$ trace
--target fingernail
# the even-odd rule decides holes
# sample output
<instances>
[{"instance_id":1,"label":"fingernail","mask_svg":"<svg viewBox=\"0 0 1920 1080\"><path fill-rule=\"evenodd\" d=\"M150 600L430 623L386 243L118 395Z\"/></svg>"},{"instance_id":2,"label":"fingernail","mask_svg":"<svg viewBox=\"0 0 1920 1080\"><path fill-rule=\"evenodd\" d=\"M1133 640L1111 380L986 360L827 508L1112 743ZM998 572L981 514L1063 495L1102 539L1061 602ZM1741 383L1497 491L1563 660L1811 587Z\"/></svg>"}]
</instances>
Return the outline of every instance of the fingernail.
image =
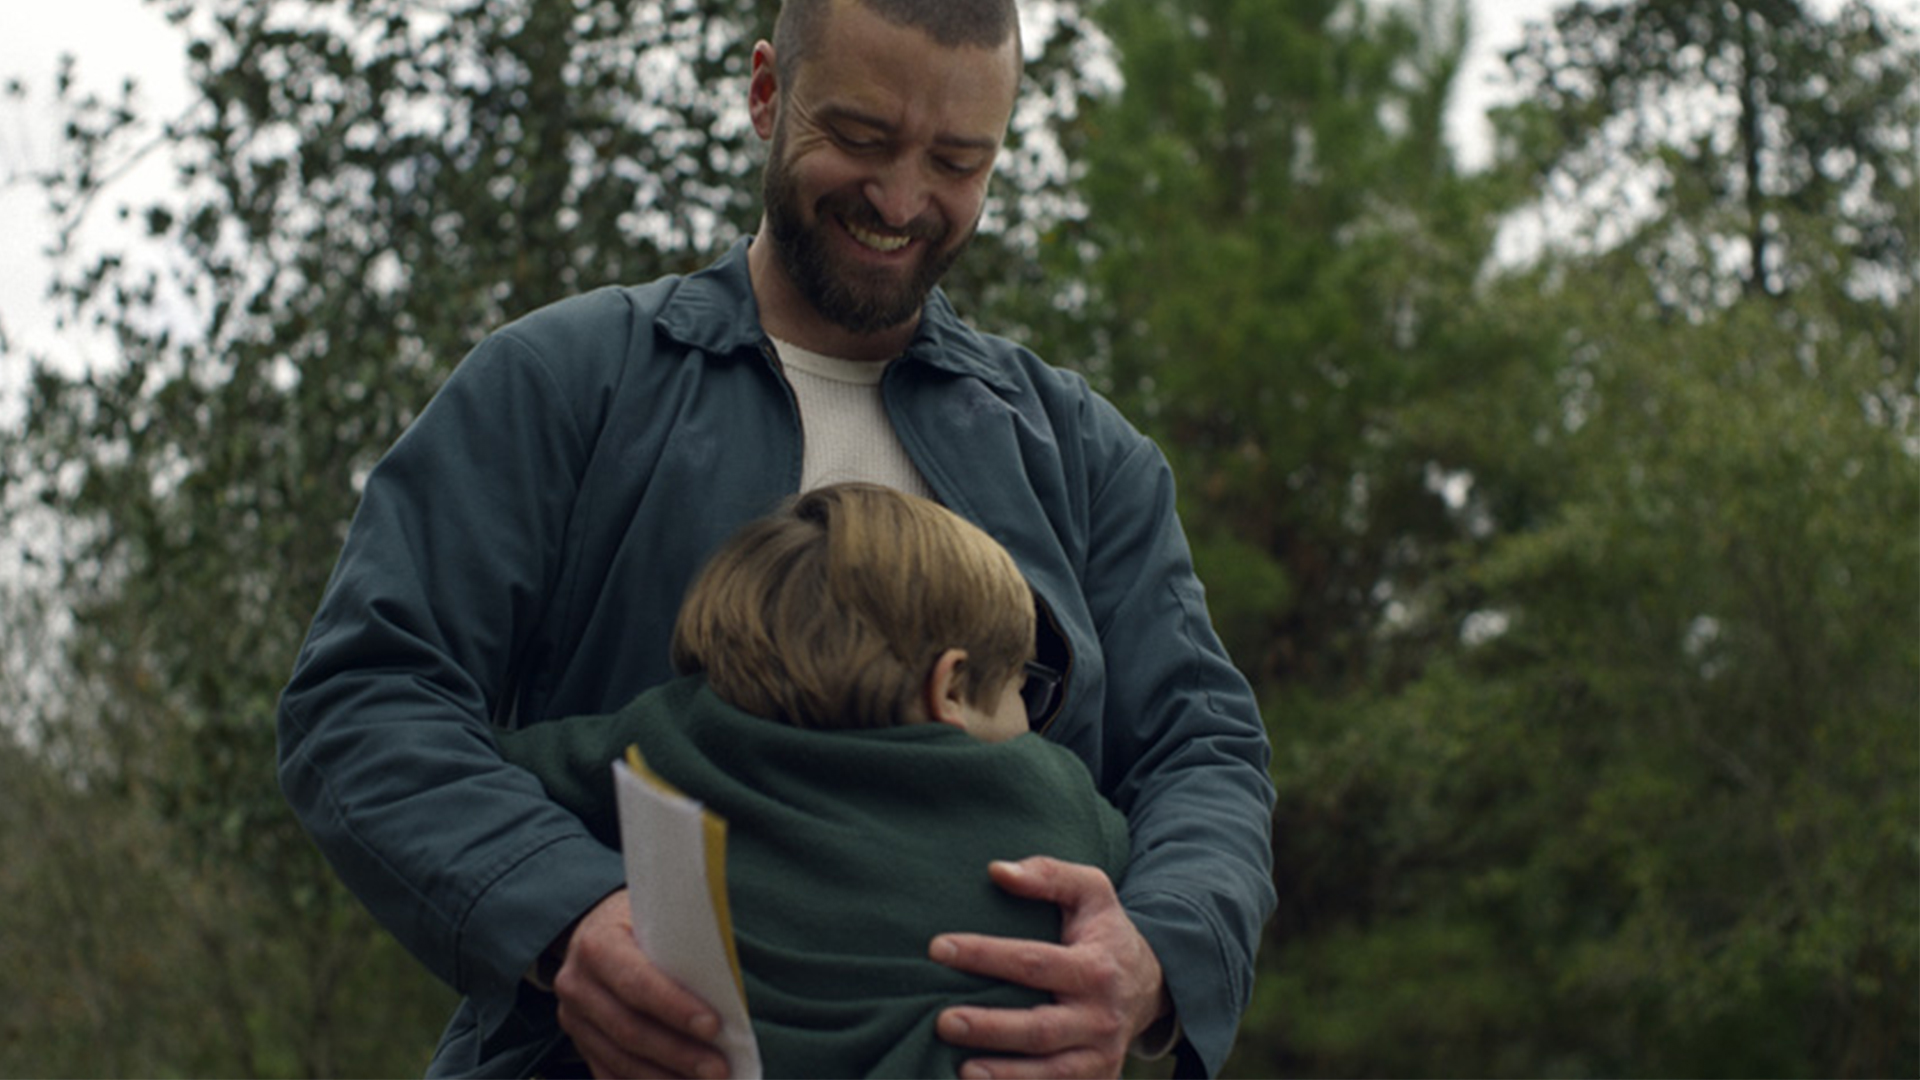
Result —
<instances>
[{"instance_id":1,"label":"fingernail","mask_svg":"<svg viewBox=\"0 0 1920 1080\"><path fill-rule=\"evenodd\" d=\"M992 1080L993 1073L986 1066L970 1062L962 1066L959 1075L964 1080Z\"/></svg>"},{"instance_id":2,"label":"fingernail","mask_svg":"<svg viewBox=\"0 0 1920 1080\"><path fill-rule=\"evenodd\" d=\"M688 1026L689 1032L699 1039L710 1042L718 1036L720 1028L720 1022L717 1016L709 1013L702 1013L693 1017Z\"/></svg>"},{"instance_id":3,"label":"fingernail","mask_svg":"<svg viewBox=\"0 0 1920 1080\"><path fill-rule=\"evenodd\" d=\"M930 950L930 957L937 962L949 962L957 955L957 948L949 939L939 938L932 943Z\"/></svg>"}]
</instances>

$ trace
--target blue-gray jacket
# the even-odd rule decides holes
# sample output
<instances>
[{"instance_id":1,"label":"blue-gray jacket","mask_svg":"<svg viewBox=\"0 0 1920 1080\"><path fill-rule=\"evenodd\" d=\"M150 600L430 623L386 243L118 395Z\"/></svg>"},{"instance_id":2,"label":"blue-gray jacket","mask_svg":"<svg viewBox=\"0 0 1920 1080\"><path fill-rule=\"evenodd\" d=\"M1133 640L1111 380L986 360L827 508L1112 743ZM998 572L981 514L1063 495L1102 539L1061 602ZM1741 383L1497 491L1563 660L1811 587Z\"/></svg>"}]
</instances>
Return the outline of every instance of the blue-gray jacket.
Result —
<instances>
[{"instance_id":1,"label":"blue-gray jacket","mask_svg":"<svg viewBox=\"0 0 1920 1080\"><path fill-rule=\"evenodd\" d=\"M470 354L375 469L279 709L280 779L287 798L348 886L418 959L467 997L442 1042L434 1073L511 1076L529 1067L550 1037L553 1020L522 978L544 947L622 880L622 861L497 752L493 728L610 711L672 677L667 644L682 594L706 556L734 531L797 490L802 462L799 414L759 325L742 242L707 271L629 288L607 288L544 308L494 333ZM1005 545L1043 601L1047 634L1068 672L1066 697L1044 735L1076 752L1129 823L1134 854L1119 895L1161 962L1184 1034L1183 1070L1218 1071L1249 997L1258 934L1271 909L1269 748L1252 694L1213 633L1175 511L1173 479L1161 453L1077 376L963 324L936 291L909 351L887 371L881 392L900 439L940 500Z\"/></svg>"}]
</instances>

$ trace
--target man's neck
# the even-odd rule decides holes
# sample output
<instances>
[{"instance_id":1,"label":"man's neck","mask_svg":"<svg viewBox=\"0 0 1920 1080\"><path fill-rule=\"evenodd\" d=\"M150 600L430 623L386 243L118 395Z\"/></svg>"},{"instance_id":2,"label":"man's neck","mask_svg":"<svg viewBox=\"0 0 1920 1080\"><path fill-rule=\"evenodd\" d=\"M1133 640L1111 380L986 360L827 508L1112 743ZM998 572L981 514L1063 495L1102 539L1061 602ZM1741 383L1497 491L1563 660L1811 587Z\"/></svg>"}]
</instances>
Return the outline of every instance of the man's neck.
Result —
<instances>
[{"instance_id":1,"label":"man's neck","mask_svg":"<svg viewBox=\"0 0 1920 1080\"><path fill-rule=\"evenodd\" d=\"M868 334L855 333L823 318L799 292L780 265L773 244L764 225L748 249L750 278L763 330L771 336L824 356L855 361L885 362L901 355L910 343L919 325L919 315L895 327Z\"/></svg>"}]
</instances>

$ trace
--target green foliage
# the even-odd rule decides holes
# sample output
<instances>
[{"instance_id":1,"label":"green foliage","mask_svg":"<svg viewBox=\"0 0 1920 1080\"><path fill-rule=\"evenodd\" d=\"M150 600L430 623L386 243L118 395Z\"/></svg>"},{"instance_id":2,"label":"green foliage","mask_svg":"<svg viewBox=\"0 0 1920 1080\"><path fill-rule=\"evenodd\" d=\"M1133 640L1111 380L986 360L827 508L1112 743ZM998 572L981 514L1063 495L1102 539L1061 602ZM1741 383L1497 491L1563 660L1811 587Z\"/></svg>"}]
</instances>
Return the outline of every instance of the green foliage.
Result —
<instances>
[{"instance_id":1,"label":"green foliage","mask_svg":"<svg viewBox=\"0 0 1920 1080\"><path fill-rule=\"evenodd\" d=\"M1455 173L1438 121L1465 39L1458 8L1433 3L1412 12L1346 3L1115 2L1094 9L1117 50L1126 93L1089 106L1072 132L1088 214L1046 248L1067 317L1038 333L1042 353L1080 366L1163 443L1182 479L1183 510L1214 585L1212 600L1232 653L1258 682L1357 683L1377 663L1368 629L1383 608L1379 584L1403 555L1425 560L1428 551L1391 538L1450 531L1418 459L1407 456L1395 431L1395 412L1477 360L1460 323L1479 254L1491 237L1493 197Z\"/></svg>"},{"instance_id":2,"label":"green foliage","mask_svg":"<svg viewBox=\"0 0 1920 1080\"><path fill-rule=\"evenodd\" d=\"M1907 1075L1920 1064L1920 453L1912 250L1915 190L1910 151L1916 116L1910 78L1917 57L1909 39L1857 6L1825 22L1783 5L1573 5L1515 61L1531 92L1502 121L1508 140L1495 182L1533 181L1571 230L1532 267L1487 273L1470 300L1494 363L1401 409L1395 428L1462 488L1447 510L1461 529L1443 557L1391 592L1401 607L1374 632L1428 649L1412 681L1383 680L1349 696L1294 689L1274 709L1281 902L1237 1066L1252 1075ZM1660 128L1661 106L1718 90L1735 106L1702 132ZM1655 166L1654 204L1612 198L1609 176Z\"/></svg>"},{"instance_id":3,"label":"green foliage","mask_svg":"<svg viewBox=\"0 0 1920 1080\"><path fill-rule=\"evenodd\" d=\"M78 789L9 739L0 742L0 851L0 908L7 912L0 957L8 973L7 1015L0 1022L0 1076L131 1076L408 1075L423 1070L431 1043L395 1041L395 1031L433 1032L452 1002L359 911L336 907L323 927L329 947L316 954L304 940L276 933L255 914L288 905L237 866L208 865L197 857L191 838L124 793ZM382 1024L341 1025L328 1016L343 1001L375 1001L387 1015Z\"/></svg>"},{"instance_id":4,"label":"green foliage","mask_svg":"<svg viewBox=\"0 0 1920 1080\"><path fill-rule=\"evenodd\" d=\"M1557 458L1560 502L1547 522L1504 539L1463 570L1479 603L1511 619L1505 632L1428 671L1407 693L1350 706L1278 765L1284 899L1261 999L1298 1071L1315 1074L1648 1075L1891 1075L1915 1062L1915 958L1920 955L1920 740L1916 740L1920 471L1900 441L1862 421L1859 402L1766 350L1743 310L1689 333L1657 333L1666 350L1616 357L1593 392L1593 413Z\"/></svg>"}]
</instances>

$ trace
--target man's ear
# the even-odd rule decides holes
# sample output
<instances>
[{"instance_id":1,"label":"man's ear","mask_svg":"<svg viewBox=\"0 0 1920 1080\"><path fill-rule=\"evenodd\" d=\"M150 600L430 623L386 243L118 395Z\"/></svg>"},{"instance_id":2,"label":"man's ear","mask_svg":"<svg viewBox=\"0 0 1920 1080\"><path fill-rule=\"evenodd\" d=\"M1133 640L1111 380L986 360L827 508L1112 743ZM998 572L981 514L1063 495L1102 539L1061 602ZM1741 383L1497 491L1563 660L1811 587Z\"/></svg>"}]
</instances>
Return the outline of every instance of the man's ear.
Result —
<instances>
[{"instance_id":1,"label":"man's ear","mask_svg":"<svg viewBox=\"0 0 1920 1080\"><path fill-rule=\"evenodd\" d=\"M749 87L749 110L752 123L758 135L764 140L770 140L776 128L780 94L774 48L770 42L761 39L754 46Z\"/></svg>"},{"instance_id":2,"label":"man's ear","mask_svg":"<svg viewBox=\"0 0 1920 1080\"><path fill-rule=\"evenodd\" d=\"M951 647L940 654L923 688L922 703L928 719L966 729L965 716L958 677L967 660L967 653L963 650Z\"/></svg>"}]
</instances>

